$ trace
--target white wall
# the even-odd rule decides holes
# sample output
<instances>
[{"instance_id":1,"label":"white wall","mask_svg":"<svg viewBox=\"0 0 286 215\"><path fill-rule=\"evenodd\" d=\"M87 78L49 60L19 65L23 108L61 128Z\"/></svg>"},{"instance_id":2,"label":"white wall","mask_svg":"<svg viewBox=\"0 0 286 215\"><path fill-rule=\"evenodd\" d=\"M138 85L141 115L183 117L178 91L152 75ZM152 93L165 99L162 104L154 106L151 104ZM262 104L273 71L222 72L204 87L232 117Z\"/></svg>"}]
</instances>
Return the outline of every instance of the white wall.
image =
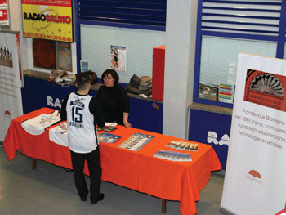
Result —
<instances>
[{"instance_id":1,"label":"white wall","mask_svg":"<svg viewBox=\"0 0 286 215\"><path fill-rule=\"evenodd\" d=\"M189 121L189 114L188 105L192 102L193 94L194 61L195 55L196 28L197 16L198 0L181 0L179 4L177 0L167 0L167 14L166 37L165 69L164 82L163 122L163 134L171 136L175 136L184 139L188 139Z\"/></svg>"},{"instance_id":2,"label":"white wall","mask_svg":"<svg viewBox=\"0 0 286 215\"><path fill-rule=\"evenodd\" d=\"M132 76L134 74L141 78L143 76L148 76L152 77L153 65L153 48L158 46L165 45L165 31L158 31L139 29L128 29L124 28L93 25L81 25L81 49L82 59L89 62L89 68L96 73L99 78L103 72L110 67L110 45L114 45L126 47L126 72L118 72L119 76L119 82L124 83L129 83Z\"/></svg>"}]
</instances>

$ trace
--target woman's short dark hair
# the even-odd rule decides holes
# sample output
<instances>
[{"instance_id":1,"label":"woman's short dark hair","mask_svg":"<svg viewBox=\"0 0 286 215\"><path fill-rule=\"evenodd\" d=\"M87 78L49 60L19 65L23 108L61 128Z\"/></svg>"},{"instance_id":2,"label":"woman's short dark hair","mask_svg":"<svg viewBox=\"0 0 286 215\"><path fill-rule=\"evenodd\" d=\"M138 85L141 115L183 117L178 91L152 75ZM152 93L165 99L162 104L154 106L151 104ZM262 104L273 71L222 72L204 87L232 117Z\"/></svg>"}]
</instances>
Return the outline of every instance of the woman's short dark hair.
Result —
<instances>
[{"instance_id":1,"label":"woman's short dark hair","mask_svg":"<svg viewBox=\"0 0 286 215\"><path fill-rule=\"evenodd\" d=\"M102 75L101 76L102 83L104 83L104 77L107 77L109 73L110 75L111 73L111 75L114 79L114 84L118 84L119 78L118 73L113 69L106 69Z\"/></svg>"}]
</instances>

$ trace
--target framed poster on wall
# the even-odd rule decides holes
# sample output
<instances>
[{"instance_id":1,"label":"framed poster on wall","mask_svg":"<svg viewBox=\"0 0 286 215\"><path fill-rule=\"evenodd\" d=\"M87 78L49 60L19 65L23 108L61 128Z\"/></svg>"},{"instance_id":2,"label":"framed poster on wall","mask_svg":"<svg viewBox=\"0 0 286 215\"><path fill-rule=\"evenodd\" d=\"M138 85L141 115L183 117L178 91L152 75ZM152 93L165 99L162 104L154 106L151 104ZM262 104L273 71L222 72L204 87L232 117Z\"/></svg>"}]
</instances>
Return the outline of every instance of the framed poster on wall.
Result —
<instances>
[{"instance_id":1,"label":"framed poster on wall","mask_svg":"<svg viewBox=\"0 0 286 215\"><path fill-rule=\"evenodd\" d=\"M89 65L88 61L80 60L81 70L81 72L87 72L89 69Z\"/></svg>"},{"instance_id":2,"label":"framed poster on wall","mask_svg":"<svg viewBox=\"0 0 286 215\"><path fill-rule=\"evenodd\" d=\"M115 69L116 71L125 72L126 72L126 47L120 46L110 45L110 67L111 69Z\"/></svg>"},{"instance_id":3,"label":"framed poster on wall","mask_svg":"<svg viewBox=\"0 0 286 215\"><path fill-rule=\"evenodd\" d=\"M70 43L62 42L58 42L57 45L57 69L62 70L68 71L71 72L73 71L72 64L72 56L71 58L72 53L71 49L71 45Z\"/></svg>"}]
</instances>

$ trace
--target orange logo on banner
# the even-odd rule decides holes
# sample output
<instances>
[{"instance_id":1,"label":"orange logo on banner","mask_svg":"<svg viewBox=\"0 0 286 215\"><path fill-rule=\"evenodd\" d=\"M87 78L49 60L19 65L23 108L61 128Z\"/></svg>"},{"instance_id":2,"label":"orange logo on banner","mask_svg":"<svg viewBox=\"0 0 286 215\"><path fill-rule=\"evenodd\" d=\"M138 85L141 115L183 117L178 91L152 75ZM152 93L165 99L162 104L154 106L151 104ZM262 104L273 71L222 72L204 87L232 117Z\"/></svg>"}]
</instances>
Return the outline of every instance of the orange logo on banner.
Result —
<instances>
[{"instance_id":1,"label":"orange logo on banner","mask_svg":"<svg viewBox=\"0 0 286 215\"><path fill-rule=\"evenodd\" d=\"M12 116L11 115L11 113L7 110L6 109L5 114Z\"/></svg>"},{"instance_id":2,"label":"orange logo on banner","mask_svg":"<svg viewBox=\"0 0 286 215\"><path fill-rule=\"evenodd\" d=\"M256 177L260 179L261 179L261 177L260 173L255 170L249 170L251 171L247 172L255 178Z\"/></svg>"},{"instance_id":3,"label":"orange logo on banner","mask_svg":"<svg viewBox=\"0 0 286 215\"><path fill-rule=\"evenodd\" d=\"M13 115L9 112L11 111L6 110L4 115L3 116L8 119L11 119L11 115Z\"/></svg>"},{"instance_id":4,"label":"orange logo on banner","mask_svg":"<svg viewBox=\"0 0 286 215\"><path fill-rule=\"evenodd\" d=\"M281 75L275 74L271 74L256 70L249 69L247 75L246 82L245 86L244 101L248 101L256 104L261 105L275 109L279 110L286 111L286 103L284 93L284 87L286 83L286 77Z\"/></svg>"}]
</instances>

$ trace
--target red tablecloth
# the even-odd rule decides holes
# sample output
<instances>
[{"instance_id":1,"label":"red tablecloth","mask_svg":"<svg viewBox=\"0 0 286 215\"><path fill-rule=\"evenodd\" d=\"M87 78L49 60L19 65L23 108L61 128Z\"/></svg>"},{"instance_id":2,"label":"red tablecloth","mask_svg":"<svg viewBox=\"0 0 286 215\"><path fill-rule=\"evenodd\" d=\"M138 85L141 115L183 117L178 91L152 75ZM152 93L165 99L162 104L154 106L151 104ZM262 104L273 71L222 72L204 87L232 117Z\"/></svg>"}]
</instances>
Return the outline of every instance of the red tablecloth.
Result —
<instances>
[{"instance_id":1,"label":"red tablecloth","mask_svg":"<svg viewBox=\"0 0 286 215\"><path fill-rule=\"evenodd\" d=\"M274 214L277 215L286 215L286 208L284 209L278 213Z\"/></svg>"},{"instance_id":2,"label":"red tablecloth","mask_svg":"<svg viewBox=\"0 0 286 215\"><path fill-rule=\"evenodd\" d=\"M122 137L118 141L113 144L100 142L100 146L102 173L102 180L112 182L118 185L123 186L164 199L180 201L180 212L184 215L197 214L195 202L199 200L199 192L207 183L210 178L211 171L221 170L221 164L212 146L194 142L200 145L198 151L188 151L191 154L192 162L178 162L160 159L153 157L158 150L174 150L166 146L170 141L178 140L187 141L182 139L133 128L128 129L122 126L117 126L117 129L111 133ZM16 158L16 151L19 150L25 155L35 159L39 159L63 167L72 169L70 154L68 147L63 146L49 140L49 129L58 125L54 125L44 131L41 135L35 136L28 133L22 128L21 124L24 120L33 118L41 114L49 114L55 110L47 108L43 108L12 120L3 144L8 160ZM150 142L138 151L131 151L117 147L136 132L154 136ZM85 174L89 175L87 167L85 167ZM186 151L180 151L185 153Z\"/></svg>"}]
</instances>

